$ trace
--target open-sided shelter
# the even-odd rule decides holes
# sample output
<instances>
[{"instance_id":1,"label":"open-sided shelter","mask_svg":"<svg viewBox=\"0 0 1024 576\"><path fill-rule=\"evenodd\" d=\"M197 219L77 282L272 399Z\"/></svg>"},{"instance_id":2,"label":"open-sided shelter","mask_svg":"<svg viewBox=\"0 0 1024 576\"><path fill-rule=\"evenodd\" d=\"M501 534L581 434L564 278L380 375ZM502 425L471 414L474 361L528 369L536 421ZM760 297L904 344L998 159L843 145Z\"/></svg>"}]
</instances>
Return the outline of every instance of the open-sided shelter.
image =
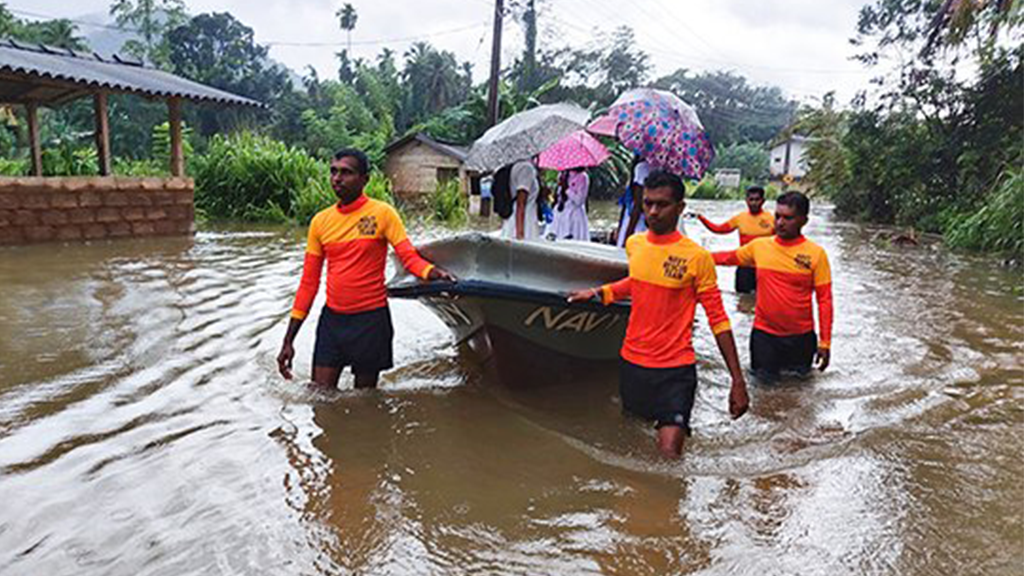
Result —
<instances>
[{"instance_id":1,"label":"open-sided shelter","mask_svg":"<svg viewBox=\"0 0 1024 576\"><path fill-rule=\"evenodd\" d=\"M106 58L97 54L7 40L0 40L0 105L23 106L26 111L31 168L30 177L0 177L0 244L171 234L188 234L194 230L194 182L185 177L181 120L183 101L206 104L264 107L261 103L146 66L142 62L116 55ZM116 93L130 94L167 103L170 131L170 178L131 178L111 176L110 135L107 108L108 95ZM95 140L100 177L43 177L38 111L40 107L54 107L84 97L92 97L95 114Z\"/></svg>"}]
</instances>

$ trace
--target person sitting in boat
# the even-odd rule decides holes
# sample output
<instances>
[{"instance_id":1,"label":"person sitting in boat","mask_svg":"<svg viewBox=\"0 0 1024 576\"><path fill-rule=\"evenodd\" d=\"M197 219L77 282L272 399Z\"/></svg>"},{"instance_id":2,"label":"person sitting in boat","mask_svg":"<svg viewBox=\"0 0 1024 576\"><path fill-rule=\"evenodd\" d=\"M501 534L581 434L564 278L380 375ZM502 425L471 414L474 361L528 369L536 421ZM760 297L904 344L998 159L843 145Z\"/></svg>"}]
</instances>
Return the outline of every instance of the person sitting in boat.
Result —
<instances>
[{"instance_id":1,"label":"person sitting in boat","mask_svg":"<svg viewBox=\"0 0 1024 576\"><path fill-rule=\"evenodd\" d=\"M810 200L801 192L787 192L776 199L775 236L755 239L737 250L713 253L713 258L718 265L757 267L757 292L754 324L750 339L751 367L759 378L768 381L776 379L783 370L805 374L809 372L816 356L819 370L824 371L829 364L833 314L830 265L825 250L802 235L802 228L807 224ZM819 311L820 341L815 333L812 306L812 293L816 299Z\"/></svg>"},{"instance_id":2,"label":"person sitting in boat","mask_svg":"<svg viewBox=\"0 0 1024 576\"><path fill-rule=\"evenodd\" d=\"M540 189L538 178L538 173L533 160L524 160L515 163L512 167L509 176L509 190L511 194L512 206L511 214L504 219L502 226L502 237L521 240L538 240L541 236L541 230L538 214L538 200Z\"/></svg>"},{"instance_id":3,"label":"person sitting in boat","mask_svg":"<svg viewBox=\"0 0 1024 576\"><path fill-rule=\"evenodd\" d=\"M590 241L590 230L587 212L587 199L589 191L589 177L583 168L575 168L561 173L565 181L560 183L559 190L554 208L555 217L553 229L555 240L575 239L573 240Z\"/></svg>"},{"instance_id":4,"label":"person sitting in boat","mask_svg":"<svg viewBox=\"0 0 1024 576\"><path fill-rule=\"evenodd\" d=\"M685 438L690 432L690 420L697 384L696 361L691 339L697 302L702 304L732 379L728 408L733 418L739 418L748 409L748 396L729 320L723 306L715 272L714 261L708 251L678 232L677 221L685 206L683 182L677 175L655 170L646 180L643 198L644 213L650 228L646 234L636 234L628 239L626 247L629 263L629 277L594 289L571 292L568 302L579 302L598 297L606 304L631 297L632 305L625 338L621 347L620 392L623 408L628 412L655 422L658 432L657 445L662 454L674 459L681 455Z\"/></svg>"},{"instance_id":5,"label":"person sitting in boat","mask_svg":"<svg viewBox=\"0 0 1024 576\"><path fill-rule=\"evenodd\" d=\"M745 246L753 240L762 237L774 235L774 215L762 209L765 199L765 190L758 186L753 186L746 189L746 202L748 210L735 215L725 223L716 224L700 214L695 215L707 229L717 234L728 234L735 230L739 231L740 247ZM756 285L756 268L741 266L737 270L735 278L735 289L737 293L751 293L755 291Z\"/></svg>"},{"instance_id":6,"label":"person sitting in boat","mask_svg":"<svg viewBox=\"0 0 1024 576\"><path fill-rule=\"evenodd\" d=\"M632 178L626 190L619 200L619 204L622 208L620 214L620 222L617 230L616 245L623 248L627 238L636 233L647 231L642 208L643 187L646 179L650 173L650 165L638 156L634 160Z\"/></svg>"},{"instance_id":7,"label":"person sitting in boat","mask_svg":"<svg viewBox=\"0 0 1024 576\"><path fill-rule=\"evenodd\" d=\"M330 165L330 182L340 201L315 215L310 224L302 277L296 294L289 324L277 360L280 373L287 379L292 378L293 342L307 315L318 291L323 264L327 260L326 304L320 315L313 357L313 383L336 389L341 371L351 365L356 388L371 388L377 385L379 372L393 367L392 348L393 329L385 292L384 275L388 243L392 246L406 269L422 279L455 281L451 274L423 259L409 240L400 217L393 207L383 202L368 198L363 192L369 176L369 162L363 151L344 148L335 154Z\"/></svg>"}]
</instances>

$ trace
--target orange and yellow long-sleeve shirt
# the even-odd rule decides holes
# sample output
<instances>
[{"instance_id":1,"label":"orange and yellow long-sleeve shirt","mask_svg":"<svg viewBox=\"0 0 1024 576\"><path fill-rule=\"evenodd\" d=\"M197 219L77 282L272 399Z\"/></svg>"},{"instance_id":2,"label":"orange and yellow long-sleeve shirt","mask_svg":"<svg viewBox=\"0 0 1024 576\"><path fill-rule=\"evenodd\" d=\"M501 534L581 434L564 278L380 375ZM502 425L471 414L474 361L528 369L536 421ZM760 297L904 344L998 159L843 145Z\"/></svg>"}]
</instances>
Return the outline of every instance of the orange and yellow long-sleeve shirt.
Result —
<instances>
[{"instance_id":1,"label":"orange and yellow long-sleeve shirt","mask_svg":"<svg viewBox=\"0 0 1024 576\"><path fill-rule=\"evenodd\" d=\"M659 236L650 231L645 234L632 235L625 244L629 262L629 277L601 287L602 301L606 304L626 298L632 298L632 307L621 353L622 358L634 364L651 368L677 367L696 363L692 342L692 331L697 301L703 306L712 330L716 335L731 329L718 288L714 262L709 252L678 232Z\"/></svg>"},{"instance_id":2,"label":"orange and yellow long-sleeve shirt","mask_svg":"<svg viewBox=\"0 0 1024 576\"><path fill-rule=\"evenodd\" d=\"M342 313L354 313L376 309L386 305L386 292L384 278L388 242L394 248L404 267L416 276L425 279L433 266L420 256L408 238L403 223L392 206L364 196L347 205L336 204L316 214L310 224L302 277L291 315L295 319L305 319L318 290L324 261L327 265L326 306L332 310Z\"/></svg>"},{"instance_id":3,"label":"orange and yellow long-sleeve shirt","mask_svg":"<svg viewBox=\"0 0 1024 576\"><path fill-rule=\"evenodd\" d=\"M713 253L716 264L757 267L757 286L754 328L776 335L785 336L804 334L814 330L812 303L812 292L817 298L820 330L819 347L830 348L833 317L832 284L830 266L825 250L803 236L789 241L774 237L757 239L735 251Z\"/></svg>"},{"instance_id":4,"label":"orange and yellow long-sleeve shirt","mask_svg":"<svg viewBox=\"0 0 1024 576\"><path fill-rule=\"evenodd\" d=\"M774 215L764 210L755 215L746 210L735 215L723 224L717 224L709 220L702 215L698 215L699 220L711 231L718 234L725 234L730 233L734 230L738 230L740 237L740 245L745 246L753 240L760 237L770 236L774 234Z\"/></svg>"}]
</instances>

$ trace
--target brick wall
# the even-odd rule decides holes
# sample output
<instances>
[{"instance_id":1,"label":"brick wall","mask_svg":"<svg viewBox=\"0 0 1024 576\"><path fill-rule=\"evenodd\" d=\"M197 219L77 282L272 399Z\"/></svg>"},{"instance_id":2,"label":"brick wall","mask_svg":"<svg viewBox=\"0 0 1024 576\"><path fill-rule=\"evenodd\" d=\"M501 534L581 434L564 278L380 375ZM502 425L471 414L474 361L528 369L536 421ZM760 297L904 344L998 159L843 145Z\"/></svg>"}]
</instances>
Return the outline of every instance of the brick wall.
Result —
<instances>
[{"instance_id":1,"label":"brick wall","mask_svg":"<svg viewBox=\"0 0 1024 576\"><path fill-rule=\"evenodd\" d=\"M22 178L0 178L0 244L19 244L60 241L78 241L109 238L192 234L194 230L194 181L187 178L72 177Z\"/></svg>"}]
</instances>

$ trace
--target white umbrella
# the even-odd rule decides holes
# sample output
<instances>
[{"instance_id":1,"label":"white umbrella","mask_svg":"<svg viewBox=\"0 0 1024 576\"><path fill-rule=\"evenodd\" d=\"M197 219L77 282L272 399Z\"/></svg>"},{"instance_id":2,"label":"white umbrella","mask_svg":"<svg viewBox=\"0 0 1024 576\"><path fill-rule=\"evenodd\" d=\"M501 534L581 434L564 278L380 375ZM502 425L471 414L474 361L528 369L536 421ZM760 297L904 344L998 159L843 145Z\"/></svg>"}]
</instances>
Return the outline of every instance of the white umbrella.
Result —
<instances>
[{"instance_id":1,"label":"white umbrella","mask_svg":"<svg viewBox=\"0 0 1024 576\"><path fill-rule=\"evenodd\" d=\"M589 112L577 105L570 103L560 103L539 106L516 114L491 128L473 144L466 160L468 169L482 171L492 171L514 162L530 158L542 152L573 132L583 129L589 117Z\"/></svg>"}]
</instances>

